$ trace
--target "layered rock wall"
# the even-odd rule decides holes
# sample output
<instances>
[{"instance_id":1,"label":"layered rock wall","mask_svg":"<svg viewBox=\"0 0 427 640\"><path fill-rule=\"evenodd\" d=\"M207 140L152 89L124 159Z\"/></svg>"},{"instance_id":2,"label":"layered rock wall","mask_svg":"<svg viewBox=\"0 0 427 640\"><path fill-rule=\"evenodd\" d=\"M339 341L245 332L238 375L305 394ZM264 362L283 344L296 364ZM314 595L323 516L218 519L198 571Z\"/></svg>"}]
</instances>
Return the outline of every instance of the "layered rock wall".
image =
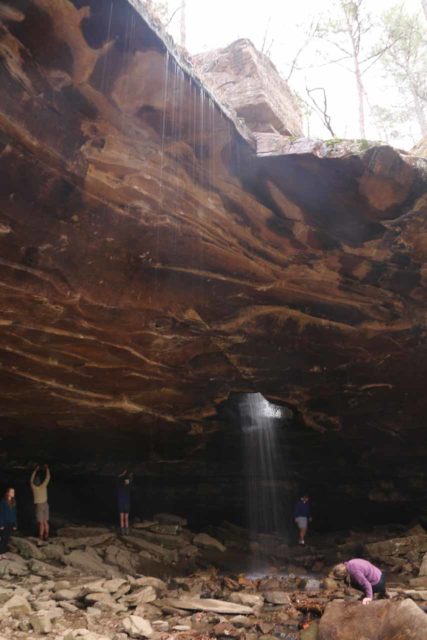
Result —
<instances>
[{"instance_id":1,"label":"layered rock wall","mask_svg":"<svg viewBox=\"0 0 427 640\"><path fill-rule=\"evenodd\" d=\"M379 491L376 471L382 468L385 480L398 468L409 489L403 501L422 495L425 485L426 271L426 181L423 161L384 146L290 141L281 154L256 156L252 134L211 97L187 64L181 64L139 5L120 0L111 4L95 0L19 0L1 14L0 37L0 299L0 387L3 448L11 459L45 455L70 461L127 451L158 460L195 460L217 430L216 407L233 392L260 392L295 412L302 447L308 432L325 451L332 441L331 460L338 464L341 441L373 481L368 490ZM288 112L294 125L283 124L282 131L298 132L298 115ZM306 462L318 469L315 445Z\"/></svg>"}]
</instances>

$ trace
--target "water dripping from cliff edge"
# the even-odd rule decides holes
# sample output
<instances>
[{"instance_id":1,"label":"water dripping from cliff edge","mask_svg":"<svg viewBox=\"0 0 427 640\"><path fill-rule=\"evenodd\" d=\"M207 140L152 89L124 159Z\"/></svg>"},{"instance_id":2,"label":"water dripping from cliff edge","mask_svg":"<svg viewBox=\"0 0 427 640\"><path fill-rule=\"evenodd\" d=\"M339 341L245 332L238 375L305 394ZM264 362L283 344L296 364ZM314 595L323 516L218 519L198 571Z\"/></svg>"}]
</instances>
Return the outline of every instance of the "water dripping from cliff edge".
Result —
<instances>
[{"instance_id":1,"label":"water dripping from cliff edge","mask_svg":"<svg viewBox=\"0 0 427 640\"><path fill-rule=\"evenodd\" d=\"M260 393L242 394L239 403L239 411L241 430L244 471L246 480L247 502L247 518L252 542L264 539L264 547L269 536L283 537L287 529L285 509L286 498L284 484L286 477L286 456L283 447L283 440L280 436L287 420L292 416L291 412L284 408L271 404Z\"/></svg>"}]
</instances>

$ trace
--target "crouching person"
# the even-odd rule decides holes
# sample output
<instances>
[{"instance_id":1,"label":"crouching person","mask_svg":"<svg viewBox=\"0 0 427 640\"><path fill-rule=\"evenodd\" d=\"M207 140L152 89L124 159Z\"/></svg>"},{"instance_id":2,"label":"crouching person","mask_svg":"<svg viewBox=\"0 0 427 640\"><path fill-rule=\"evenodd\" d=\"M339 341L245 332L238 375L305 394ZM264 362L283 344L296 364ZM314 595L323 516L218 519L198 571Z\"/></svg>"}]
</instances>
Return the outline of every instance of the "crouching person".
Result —
<instances>
[{"instance_id":1,"label":"crouching person","mask_svg":"<svg viewBox=\"0 0 427 640\"><path fill-rule=\"evenodd\" d=\"M356 558L343 563L336 565L332 571L332 577L343 580L352 587L364 593L362 603L367 606L373 599L375 593L381 598L387 598L385 577L379 568L375 566L368 561L360 558Z\"/></svg>"}]
</instances>

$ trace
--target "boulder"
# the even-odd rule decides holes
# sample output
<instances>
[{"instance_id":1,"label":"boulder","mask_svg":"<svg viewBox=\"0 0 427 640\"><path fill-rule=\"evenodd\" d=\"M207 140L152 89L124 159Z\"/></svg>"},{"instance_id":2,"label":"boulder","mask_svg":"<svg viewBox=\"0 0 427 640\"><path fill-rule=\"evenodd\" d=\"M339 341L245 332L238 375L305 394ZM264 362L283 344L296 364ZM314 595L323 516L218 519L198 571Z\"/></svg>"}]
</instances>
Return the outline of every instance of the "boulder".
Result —
<instances>
[{"instance_id":1,"label":"boulder","mask_svg":"<svg viewBox=\"0 0 427 640\"><path fill-rule=\"evenodd\" d=\"M147 551L152 555L157 556L164 562L173 563L177 561L178 557L176 550L166 549L159 545L153 543L141 538L134 536L128 536L125 540L137 548L142 550Z\"/></svg>"},{"instance_id":2,"label":"boulder","mask_svg":"<svg viewBox=\"0 0 427 640\"><path fill-rule=\"evenodd\" d=\"M57 606L57 602L56 601L49 598L40 598L33 602L33 608L37 611L39 611L48 610Z\"/></svg>"},{"instance_id":3,"label":"boulder","mask_svg":"<svg viewBox=\"0 0 427 640\"><path fill-rule=\"evenodd\" d=\"M85 601L89 604L93 604L99 609L106 612L110 612L117 613L121 611L126 611L126 607L121 604L117 603L115 599L109 594L105 593L90 593L85 596Z\"/></svg>"},{"instance_id":4,"label":"boulder","mask_svg":"<svg viewBox=\"0 0 427 640\"><path fill-rule=\"evenodd\" d=\"M153 602L157 599L157 595L155 589L151 586L146 586L134 591L129 595L125 596L125 601L128 606L135 607L139 605Z\"/></svg>"},{"instance_id":5,"label":"boulder","mask_svg":"<svg viewBox=\"0 0 427 640\"><path fill-rule=\"evenodd\" d=\"M132 575L138 570L138 558L135 554L130 552L127 548L115 544L107 547L104 557L107 563L116 566L124 572L124 573Z\"/></svg>"},{"instance_id":6,"label":"boulder","mask_svg":"<svg viewBox=\"0 0 427 640\"><path fill-rule=\"evenodd\" d=\"M366 606L359 602L348 602L336 601L328 604L320 621L319 627L318 640L427 640L427 615L410 599L397 602L392 600L376 601Z\"/></svg>"},{"instance_id":7,"label":"boulder","mask_svg":"<svg viewBox=\"0 0 427 640\"><path fill-rule=\"evenodd\" d=\"M123 619L122 624L124 631L132 638L150 638L153 634L153 629L149 621L136 615L132 615Z\"/></svg>"},{"instance_id":8,"label":"boulder","mask_svg":"<svg viewBox=\"0 0 427 640\"><path fill-rule=\"evenodd\" d=\"M158 619L161 615L161 610L156 606L152 604L148 603L139 604L133 612L133 614L142 617L151 621Z\"/></svg>"},{"instance_id":9,"label":"boulder","mask_svg":"<svg viewBox=\"0 0 427 640\"><path fill-rule=\"evenodd\" d=\"M64 547L60 544L54 543L48 545L43 548L43 554L45 559L57 561L63 564L67 564L64 560L64 553L65 555Z\"/></svg>"},{"instance_id":10,"label":"boulder","mask_svg":"<svg viewBox=\"0 0 427 640\"><path fill-rule=\"evenodd\" d=\"M270 590L263 593L264 597L267 602L271 604L279 605L290 604L290 596L286 592L277 590Z\"/></svg>"},{"instance_id":11,"label":"boulder","mask_svg":"<svg viewBox=\"0 0 427 640\"><path fill-rule=\"evenodd\" d=\"M423 557L419 571L419 576L422 577L426 577L427 579L427 552L426 552Z\"/></svg>"},{"instance_id":12,"label":"boulder","mask_svg":"<svg viewBox=\"0 0 427 640\"><path fill-rule=\"evenodd\" d=\"M252 607L257 606L262 606L264 602L264 598L258 594L250 594L242 592L238 592L236 593L232 593L229 599L232 602L245 605Z\"/></svg>"},{"instance_id":13,"label":"boulder","mask_svg":"<svg viewBox=\"0 0 427 640\"><path fill-rule=\"evenodd\" d=\"M9 553L6 559L0 562L0 576L4 576L8 574L12 576L20 577L27 575L31 572L30 571L25 560L14 554Z\"/></svg>"},{"instance_id":14,"label":"boulder","mask_svg":"<svg viewBox=\"0 0 427 640\"><path fill-rule=\"evenodd\" d=\"M240 628L240 627L245 628L249 628L253 626L253 620L252 620L246 616L242 615L237 615L230 618L229 622L233 624L233 626Z\"/></svg>"},{"instance_id":15,"label":"boulder","mask_svg":"<svg viewBox=\"0 0 427 640\"><path fill-rule=\"evenodd\" d=\"M6 601L0 608L0 619L8 615L12 615L31 614L31 607L27 599L20 595L14 595Z\"/></svg>"},{"instance_id":16,"label":"boulder","mask_svg":"<svg viewBox=\"0 0 427 640\"><path fill-rule=\"evenodd\" d=\"M167 584L162 580L158 578L149 576L143 576L138 578L133 582L133 586L150 586L160 592L167 590Z\"/></svg>"},{"instance_id":17,"label":"boulder","mask_svg":"<svg viewBox=\"0 0 427 640\"><path fill-rule=\"evenodd\" d=\"M200 533L193 537L193 541L194 545L203 547L214 548L222 552L225 552L226 548L220 541L206 533Z\"/></svg>"},{"instance_id":18,"label":"boulder","mask_svg":"<svg viewBox=\"0 0 427 640\"><path fill-rule=\"evenodd\" d=\"M55 582L53 588L54 591L58 591L62 589L68 589L72 586L71 585L70 581L66 580L59 580Z\"/></svg>"},{"instance_id":19,"label":"boulder","mask_svg":"<svg viewBox=\"0 0 427 640\"><path fill-rule=\"evenodd\" d=\"M49 563L34 559L31 559L28 564L32 572L44 578L52 578L57 575L63 574L65 569L61 568L61 569L50 564Z\"/></svg>"},{"instance_id":20,"label":"boulder","mask_svg":"<svg viewBox=\"0 0 427 640\"><path fill-rule=\"evenodd\" d=\"M121 594L126 592L123 592L123 587L127 587L127 590L129 590L130 586L127 581L121 578L117 578L115 579L107 580L102 585L105 590L112 594L116 594L120 590Z\"/></svg>"},{"instance_id":21,"label":"boulder","mask_svg":"<svg viewBox=\"0 0 427 640\"><path fill-rule=\"evenodd\" d=\"M323 579L322 584L323 588L326 590L335 590L339 587L337 581L332 578L327 577Z\"/></svg>"},{"instance_id":22,"label":"boulder","mask_svg":"<svg viewBox=\"0 0 427 640\"><path fill-rule=\"evenodd\" d=\"M427 534L418 535L394 538L365 545L365 551L368 556L375 561L392 568L400 568L409 561L414 563L420 566L424 556L427 552Z\"/></svg>"},{"instance_id":23,"label":"boulder","mask_svg":"<svg viewBox=\"0 0 427 640\"><path fill-rule=\"evenodd\" d=\"M88 536L80 538L78 537L63 538L61 541L62 544L67 551L79 548L96 547L100 546L114 539L115 535L111 532L94 536Z\"/></svg>"},{"instance_id":24,"label":"boulder","mask_svg":"<svg viewBox=\"0 0 427 640\"><path fill-rule=\"evenodd\" d=\"M44 556L42 552L31 539L27 538L23 538L15 536L14 535L11 539L12 544L17 548L19 553L22 557L26 559L33 558L39 560L43 560Z\"/></svg>"},{"instance_id":25,"label":"boulder","mask_svg":"<svg viewBox=\"0 0 427 640\"><path fill-rule=\"evenodd\" d=\"M203 53L193 57L193 61L207 84L219 98L241 118L252 132L275 132L287 136L302 136L302 116L296 100L287 83L281 76L269 58L254 47L250 40L240 39L225 48Z\"/></svg>"},{"instance_id":26,"label":"boulder","mask_svg":"<svg viewBox=\"0 0 427 640\"><path fill-rule=\"evenodd\" d=\"M320 590L321 586L321 584L320 580L312 578L311 578L306 581L305 588L306 591L316 591Z\"/></svg>"},{"instance_id":27,"label":"boulder","mask_svg":"<svg viewBox=\"0 0 427 640\"><path fill-rule=\"evenodd\" d=\"M119 572L113 567L109 566L102 562L102 561L94 549L89 548L83 551L81 550L74 550L69 554L64 556L64 560L66 564L77 569L78 570L87 574L89 572L94 575L99 575L111 578L119 577Z\"/></svg>"},{"instance_id":28,"label":"boulder","mask_svg":"<svg viewBox=\"0 0 427 640\"><path fill-rule=\"evenodd\" d=\"M63 609L63 610L68 612L71 613L78 611L78 607L72 603L68 601L59 601L57 605Z\"/></svg>"},{"instance_id":29,"label":"boulder","mask_svg":"<svg viewBox=\"0 0 427 640\"><path fill-rule=\"evenodd\" d=\"M10 599L14 592L14 590L10 588L0 587L0 605L4 604L6 602Z\"/></svg>"},{"instance_id":30,"label":"boulder","mask_svg":"<svg viewBox=\"0 0 427 640\"><path fill-rule=\"evenodd\" d=\"M52 625L51 620L48 614L44 611L40 611L40 612L32 614L30 617L30 623L32 627L37 634L48 634L52 629Z\"/></svg>"}]
</instances>

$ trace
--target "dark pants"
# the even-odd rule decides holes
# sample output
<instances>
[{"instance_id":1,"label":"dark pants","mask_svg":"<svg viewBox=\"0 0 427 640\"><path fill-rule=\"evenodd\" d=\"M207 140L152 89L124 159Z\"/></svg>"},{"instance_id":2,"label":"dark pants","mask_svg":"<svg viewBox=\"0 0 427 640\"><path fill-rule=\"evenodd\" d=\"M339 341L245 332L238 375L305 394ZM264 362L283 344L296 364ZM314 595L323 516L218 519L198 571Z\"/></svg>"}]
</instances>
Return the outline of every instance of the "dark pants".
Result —
<instances>
[{"instance_id":1,"label":"dark pants","mask_svg":"<svg viewBox=\"0 0 427 640\"><path fill-rule=\"evenodd\" d=\"M9 540L11 536L13 528L13 524L6 524L3 529L0 530L0 554L2 554L7 553Z\"/></svg>"},{"instance_id":2,"label":"dark pants","mask_svg":"<svg viewBox=\"0 0 427 640\"><path fill-rule=\"evenodd\" d=\"M386 582L384 572L383 574L382 572L380 581L376 584L371 586L374 594L378 594L381 596L385 596L386 594ZM358 583L354 581L351 581L351 586L356 589L364 592L364 588Z\"/></svg>"}]
</instances>

